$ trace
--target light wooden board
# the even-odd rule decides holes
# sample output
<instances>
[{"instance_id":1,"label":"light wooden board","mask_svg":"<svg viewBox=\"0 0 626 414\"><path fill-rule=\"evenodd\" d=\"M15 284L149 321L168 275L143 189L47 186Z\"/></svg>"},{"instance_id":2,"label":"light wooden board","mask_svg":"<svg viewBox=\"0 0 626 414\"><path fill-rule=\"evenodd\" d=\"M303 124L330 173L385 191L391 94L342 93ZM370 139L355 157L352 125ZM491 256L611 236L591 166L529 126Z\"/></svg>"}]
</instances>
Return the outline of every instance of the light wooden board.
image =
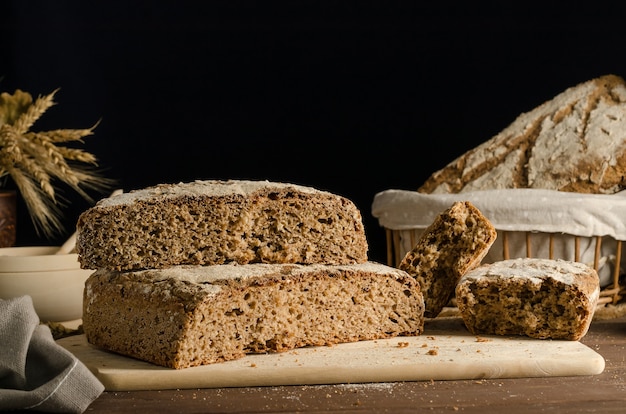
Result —
<instances>
[{"instance_id":1,"label":"light wooden board","mask_svg":"<svg viewBox=\"0 0 626 414\"><path fill-rule=\"evenodd\" d=\"M107 352L88 344L83 334L62 339L57 342L70 351L94 373L109 391L145 390L319 384L471 379L595 375L603 372L605 364L603 357L582 343L575 341L538 340L522 337L479 336L469 334L458 319L428 320L423 336L407 337L342 344L330 347L310 347L279 353L251 355L239 360L179 370L170 369Z\"/></svg>"}]
</instances>

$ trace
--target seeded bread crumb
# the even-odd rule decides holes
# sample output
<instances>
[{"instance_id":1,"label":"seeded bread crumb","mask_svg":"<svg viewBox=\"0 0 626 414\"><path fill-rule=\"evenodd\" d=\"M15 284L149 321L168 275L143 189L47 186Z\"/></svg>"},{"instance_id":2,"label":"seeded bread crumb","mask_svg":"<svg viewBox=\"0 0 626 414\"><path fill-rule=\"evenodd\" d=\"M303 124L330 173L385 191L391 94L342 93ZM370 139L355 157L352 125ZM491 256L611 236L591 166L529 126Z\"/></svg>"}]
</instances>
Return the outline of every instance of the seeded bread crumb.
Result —
<instances>
[{"instance_id":1,"label":"seeded bread crumb","mask_svg":"<svg viewBox=\"0 0 626 414\"><path fill-rule=\"evenodd\" d=\"M397 267L415 277L419 283L424 296L425 306L425 316L429 318L435 318L448 303L453 296L457 282L467 271L479 265L498 236L496 230L486 217L469 201L455 203L449 208L437 216L434 221L422 234L414 248L408 252Z\"/></svg>"}]
</instances>

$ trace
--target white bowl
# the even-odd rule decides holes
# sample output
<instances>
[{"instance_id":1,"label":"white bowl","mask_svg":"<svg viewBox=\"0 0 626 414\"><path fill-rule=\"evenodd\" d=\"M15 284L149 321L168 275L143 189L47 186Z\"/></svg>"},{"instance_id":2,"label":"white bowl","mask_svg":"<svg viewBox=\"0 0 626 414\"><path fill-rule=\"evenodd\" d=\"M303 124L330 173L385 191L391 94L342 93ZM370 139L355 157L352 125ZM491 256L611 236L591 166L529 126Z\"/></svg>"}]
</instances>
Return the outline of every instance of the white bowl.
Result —
<instances>
[{"instance_id":1,"label":"white bowl","mask_svg":"<svg viewBox=\"0 0 626 414\"><path fill-rule=\"evenodd\" d=\"M78 260L78 254L54 254L60 247L40 247L20 247L0 248L0 299L8 299L28 295L32 298L35 310L42 322L61 322L72 321L82 318L82 310L84 283L93 270L81 269Z\"/></svg>"}]
</instances>

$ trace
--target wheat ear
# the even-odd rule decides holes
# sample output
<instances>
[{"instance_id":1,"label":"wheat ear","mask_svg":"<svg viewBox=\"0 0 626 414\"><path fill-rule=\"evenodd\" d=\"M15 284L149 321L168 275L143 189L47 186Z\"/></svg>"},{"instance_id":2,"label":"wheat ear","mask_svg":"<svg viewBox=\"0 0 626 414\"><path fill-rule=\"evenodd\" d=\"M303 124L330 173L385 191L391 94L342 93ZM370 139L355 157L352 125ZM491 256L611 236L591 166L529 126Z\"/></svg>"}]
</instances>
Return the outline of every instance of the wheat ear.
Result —
<instances>
[{"instance_id":1,"label":"wheat ear","mask_svg":"<svg viewBox=\"0 0 626 414\"><path fill-rule=\"evenodd\" d=\"M53 98L58 89L50 94L39 98L32 104L28 108L24 113L19 116L13 124L13 126L18 134L21 135L27 132L34 123L54 104Z\"/></svg>"}]
</instances>

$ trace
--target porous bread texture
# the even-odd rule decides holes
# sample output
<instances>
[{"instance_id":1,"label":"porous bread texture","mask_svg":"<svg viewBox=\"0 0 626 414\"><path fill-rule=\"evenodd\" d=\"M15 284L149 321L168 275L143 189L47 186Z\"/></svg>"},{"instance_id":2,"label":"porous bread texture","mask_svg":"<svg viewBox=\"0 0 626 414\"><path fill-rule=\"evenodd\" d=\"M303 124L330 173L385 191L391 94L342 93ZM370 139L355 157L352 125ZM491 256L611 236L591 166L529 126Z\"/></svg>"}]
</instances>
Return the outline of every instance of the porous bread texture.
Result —
<instances>
[{"instance_id":1,"label":"porous bread texture","mask_svg":"<svg viewBox=\"0 0 626 414\"><path fill-rule=\"evenodd\" d=\"M236 359L251 353L288 350L309 345L325 345L406 335L419 335L424 328L423 297L415 280L400 270L373 262L353 265L233 264L209 266L179 266L165 269L123 272L98 270L85 282L83 328L88 342L105 349L163 366L177 369Z\"/></svg>"},{"instance_id":2,"label":"porous bread texture","mask_svg":"<svg viewBox=\"0 0 626 414\"><path fill-rule=\"evenodd\" d=\"M523 113L501 132L475 148L463 154L441 169L432 174L417 190L423 193L460 193L468 191L514 188L534 188L583 193L613 194L626 188L626 84L622 78L614 75L606 75L577 85L568 89L527 113Z\"/></svg>"},{"instance_id":3,"label":"porous bread texture","mask_svg":"<svg viewBox=\"0 0 626 414\"><path fill-rule=\"evenodd\" d=\"M241 264L251 263L352 264L367 262L368 247L361 214L356 205L345 197L303 186L265 181L230 180L226 181L211 180L174 184L164 184L111 197L103 200L80 215L77 225L77 250L81 268L121 270L152 269L184 264L199 265L213 265L234 262Z\"/></svg>"},{"instance_id":4,"label":"porous bread texture","mask_svg":"<svg viewBox=\"0 0 626 414\"><path fill-rule=\"evenodd\" d=\"M457 282L467 271L479 265L498 236L496 230L487 218L469 201L453 203L451 207L440 213L433 222L422 234L416 244L405 256L397 267L415 277L419 283L425 304L425 316L429 318L435 318L448 303L453 296Z\"/></svg>"},{"instance_id":5,"label":"porous bread texture","mask_svg":"<svg viewBox=\"0 0 626 414\"><path fill-rule=\"evenodd\" d=\"M478 267L463 276L456 288L456 299L460 314L469 331L474 334L521 335L539 339L579 340L586 334L593 318L600 292L598 275L592 267L581 263L555 259L521 258L496 262Z\"/></svg>"}]
</instances>

